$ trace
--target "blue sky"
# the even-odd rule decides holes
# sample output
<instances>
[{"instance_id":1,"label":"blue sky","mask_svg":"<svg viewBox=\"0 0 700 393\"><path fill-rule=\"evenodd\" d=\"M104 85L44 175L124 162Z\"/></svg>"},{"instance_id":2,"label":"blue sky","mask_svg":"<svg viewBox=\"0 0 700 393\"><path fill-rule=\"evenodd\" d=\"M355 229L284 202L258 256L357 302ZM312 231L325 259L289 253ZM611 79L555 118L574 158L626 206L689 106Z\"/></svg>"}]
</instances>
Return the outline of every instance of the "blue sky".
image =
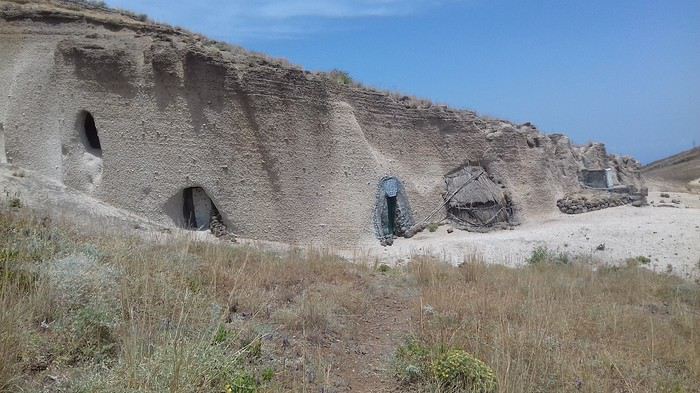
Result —
<instances>
[{"instance_id":1,"label":"blue sky","mask_svg":"<svg viewBox=\"0 0 700 393\"><path fill-rule=\"evenodd\" d=\"M700 0L625 1L407 0L219 0L180 1L176 0L107 0L108 5L145 13L153 18L276 57L282 57L309 70L343 69L363 84L393 90L516 122L530 121L545 133L564 132L577 143L603 141L611 152L629 154L647 162L693 147L693 143L700 144Z\"/></svg>"}]
</instances>

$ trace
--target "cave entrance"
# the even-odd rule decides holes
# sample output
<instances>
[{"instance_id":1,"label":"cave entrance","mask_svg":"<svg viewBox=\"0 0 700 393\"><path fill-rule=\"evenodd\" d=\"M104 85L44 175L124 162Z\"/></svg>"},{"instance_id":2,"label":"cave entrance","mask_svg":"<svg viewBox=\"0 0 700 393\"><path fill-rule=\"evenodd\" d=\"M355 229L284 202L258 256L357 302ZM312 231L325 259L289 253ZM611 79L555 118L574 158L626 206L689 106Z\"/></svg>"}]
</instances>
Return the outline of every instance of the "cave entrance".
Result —
<instances>
[{"instance_id":1,"label":"cave entrance","mask_svg":"<svg viewBox=\"0 0 700 393\"><path fill-rule=\"evenodd\" d=\"M0 164L5 163L7 163L7 158L5 148L5 143L4 128L3 123L0 123Z\"/></svg>"},{"instance_id":2,"label":"cave entrance","mask_svg":"<svg viewBox=\"0 0 700 393\"><path fill-rule=\"evenodd\" d=\"M183 189L182 200L183 226L188 229L199 230L208 230L213 217L221 222L221 217L217 208L211 199L202 187L191 187Z\"/></svg>"},{"instance_id":3,"label":"cave entrance","mask_svg":"<svg viewBox=\"0 0 700 393\"><path fill-rule=\"evenodd\" d=\"M388 234L396 234L396 196L386 196L387 209L387 213L388 219L386 227Z\"/></svg>"},{"instance_id":4,"label":"cave entrance","mask_svg":"<svg viewBox=\"0 0 700 393\"><path fill-rule=\"evenodd\" d=\"M102 152L102 148L94 118L90 112L84 111L83 113L81 138L84 145L87 151L94 154L99 156Z\"/></svg>"},{"instance_id":5,"label":"cave entrance","mask_svg":"<svg viewBox=\"0 0 700 393\"><path fill-rule=\"evenodd\" d=\"M64 184L86 193L91 194L99 188L102 181L103 167L102 147L97 128L98 123L90 112L82 110L75 114L73 130L66 134L61 143L63 178Z\"/></svg>"},{"instance_id":6,"label":"cave entrance","mask_svg":"<svg viewBox=\"0 0 700 393\"><path fill-rule=\"evenodd\" d=\"M395 237L405 236L414 223L409 204L402 184L396 177L385 177L380 181L377 191L374 216L375 232L378 239L384 244L391 244Z\"/></svg>"}]
</instances>

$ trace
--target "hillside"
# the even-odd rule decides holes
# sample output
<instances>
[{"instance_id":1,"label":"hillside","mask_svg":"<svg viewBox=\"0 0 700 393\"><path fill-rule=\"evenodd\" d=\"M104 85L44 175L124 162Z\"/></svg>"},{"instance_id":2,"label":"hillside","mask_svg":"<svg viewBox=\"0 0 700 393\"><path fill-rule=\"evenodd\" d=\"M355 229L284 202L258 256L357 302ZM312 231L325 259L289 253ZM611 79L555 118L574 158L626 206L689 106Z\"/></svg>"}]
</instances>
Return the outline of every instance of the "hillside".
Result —
<instances>
[{"instance_id":1,"label":"hillside","mask_svg":"<svg viewBox=\"0 0 700 393\"><path fill-rule=\"evenodd\" d=\"M309 72L280 60L276 60L134 15L79 3L53 0L5 1L0 1L0 91L8 93L0 95L0 157L107 203L165 225L198 228L207 227L211 215L222 221L231 231L244 237L300 244L332 244L342 246L377 243L389 230L382 215L386 213L385 183L399 185L400 233L423 221L438 207L437 221L446 216L443 206L447 175L467 165L486 174L512 210L508 225L559 213L555 202L565 194L580 190L579 176L581 169L613 167L622 183L639 184L638 161L608 155L603 144L575 147L564 134L545 134L529 123L518 124L399 95L366 88L336 74Z\"/></svg>"},{"instance_id":2,"label":"hillside","mask_svg":"<svg viewBox=\"0 0 700 393\"><path fill-rule=\"evenodd\" d=\"M651 185L660 189L666 188L670 190L677 190L681 191L690 189L696 192L700 192L700 185L698 182L700 179L700 147L697 147L651 163L642 168L642 173L644 177Z\"/></svg>"}]
</instances>

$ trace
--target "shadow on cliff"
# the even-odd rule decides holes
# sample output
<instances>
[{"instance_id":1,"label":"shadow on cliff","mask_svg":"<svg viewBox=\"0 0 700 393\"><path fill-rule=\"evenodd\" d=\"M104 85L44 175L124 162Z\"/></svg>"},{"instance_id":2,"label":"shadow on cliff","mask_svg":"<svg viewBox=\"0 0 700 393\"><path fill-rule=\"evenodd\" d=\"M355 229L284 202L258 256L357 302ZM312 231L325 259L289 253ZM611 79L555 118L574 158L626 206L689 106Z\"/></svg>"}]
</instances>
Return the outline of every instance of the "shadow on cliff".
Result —
<instances>
[{"instance_id":1,"label":"shadow on cliff","mask_svg":"<svg viewBox=\"0 0 700 393\"><path fill-rule=\"evenodd\" d=\"M225 98L227 69L225 65L218 63L216 59L201 53L189 51L185 56L184 63L184 89L187 106L191 116L194 132L199 133L207 124L208 120L206 116L205 110L208 109L219 114L223 111Z\"/></svg>"},{"instance_id":2,"label":"shadow on cliff","mask_svg":"<svg viewBox=\"0 0 700 393\"><path fill-rule=\"evenodd\" d=\"M75 76L79 81L94 82L104 91L114 93L128 99L134 98L136 94L136 87L131 83L136 79L136 67L131 55L124 48L110 48L91 43L79 43L71 41L64 41L59 46L59 50L65 63L73 66Z\"/></svg>"}]
</instances>

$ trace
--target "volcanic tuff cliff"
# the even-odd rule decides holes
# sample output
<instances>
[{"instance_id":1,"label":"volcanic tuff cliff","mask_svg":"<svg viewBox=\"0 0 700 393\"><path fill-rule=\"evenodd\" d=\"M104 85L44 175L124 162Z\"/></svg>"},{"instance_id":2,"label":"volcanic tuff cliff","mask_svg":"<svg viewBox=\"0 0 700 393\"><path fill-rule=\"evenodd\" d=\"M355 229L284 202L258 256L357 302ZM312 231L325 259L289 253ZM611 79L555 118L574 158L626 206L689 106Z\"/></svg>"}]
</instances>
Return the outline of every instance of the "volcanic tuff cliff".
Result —
<instances>
[{"instance_id":1,"label":"volcanic tuff cliff","mask_svg":"<svg viewBox=\"0 0 700 393\"><path fill-rule=\"evenodd\" d=\"M217 43L183 30L142 21L124 13L62 1L0 2L0 159L36 170L105 201L167 224L178 221L183 189L196 186L206 190L231 230L247 237L303 243L322 242L343 245L374 240L373 211L378 183L383 176L394 176L403 183L414 217L420 220L442 203L446 174L467 163L481 164L509 193L523 221L535 215L555 213L557 197L580 188L578 176L583 165L616 166L621 180L638 181L637 161L608 156L602 145L575 148L564 134L545 135L529 124L518 125L371 89L340 83L322 73L312 73L267 57ZM99 134L99 152L80 135L89 113Z\"/></svg>"}]
</instances>

